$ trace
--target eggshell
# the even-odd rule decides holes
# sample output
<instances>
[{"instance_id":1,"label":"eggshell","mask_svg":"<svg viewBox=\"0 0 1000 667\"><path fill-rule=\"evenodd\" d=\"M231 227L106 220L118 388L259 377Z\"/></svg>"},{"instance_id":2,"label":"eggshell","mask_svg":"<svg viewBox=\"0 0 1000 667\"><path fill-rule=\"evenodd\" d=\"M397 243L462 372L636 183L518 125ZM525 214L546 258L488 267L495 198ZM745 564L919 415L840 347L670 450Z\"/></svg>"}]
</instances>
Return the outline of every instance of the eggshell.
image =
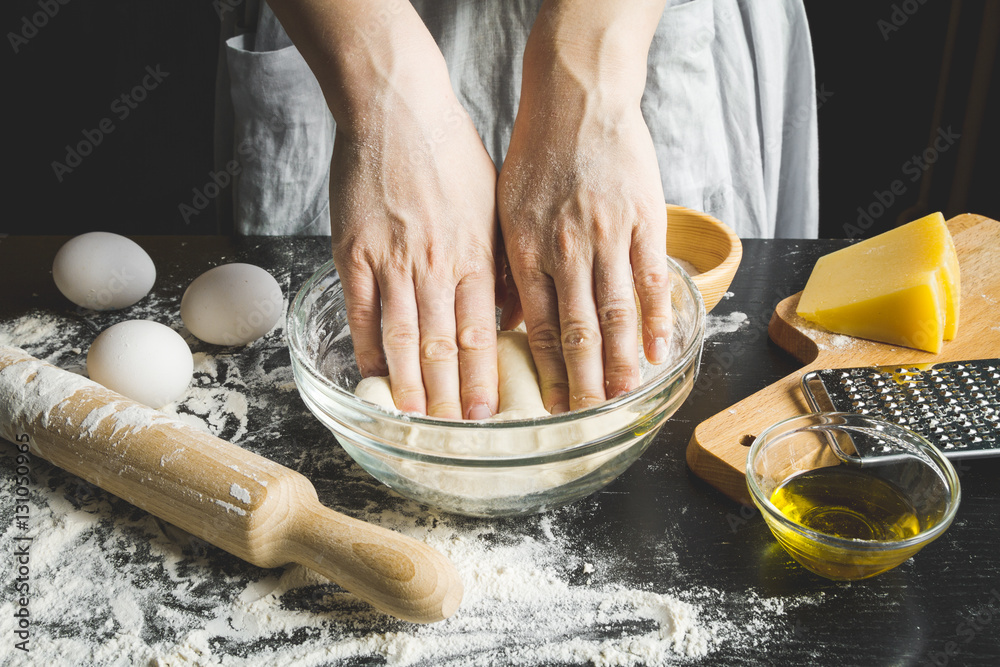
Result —
<instances>
[{"instance_id":1,"label":"eggshell","mask_svg":"<svg viewBox=\"0 0 1000 667\"><path fill-rule=\"evenodd\" d=\"M93 310L108 310L124 308L133 305L149 293L155 281L156 275L155 267L149 255L135 242L123 236L105 232L92 232L72 238L64 244L57 253L53 262L53 278L60 292L76 305Z\"/></svg>"},{"instance_id":2,"label":"eggshell","mask_svg":"<svg viewBox=\"0 0 1000 667\"><path fill-rule=\"evenodd\" d=\"M174 401L184 394L191 381L193 373L193 357L187 344L179 334L163 324L146 320L132 320L116 324L101 332L92 343L87 355L87 371L92 380L131 399L157 409Z\"/></svg>"},{"instance_id":3,"label":"eggshell","mask_svg":"<svg viewBox=\"0 0 1000 667\"><path fill-rule=\"evenodd\" d=\"M259 338L271 330L282 315L284 302L281 288L275 279L264 269L250 264L232 263L213 268L199 276L189 285L182 298L180 311L183 322L190 332L198 338L208 343L231 346L247 344Z\"/></svg>"}]
</instances>

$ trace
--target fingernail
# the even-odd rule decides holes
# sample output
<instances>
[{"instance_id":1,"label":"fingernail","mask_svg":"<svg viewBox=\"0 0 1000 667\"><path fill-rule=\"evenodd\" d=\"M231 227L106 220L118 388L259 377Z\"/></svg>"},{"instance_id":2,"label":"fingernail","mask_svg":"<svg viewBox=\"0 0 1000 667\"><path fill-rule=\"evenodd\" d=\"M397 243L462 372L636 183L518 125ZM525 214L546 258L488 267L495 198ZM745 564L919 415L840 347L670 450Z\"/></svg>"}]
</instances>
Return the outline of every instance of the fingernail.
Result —
<instances>
[{"instance_id":1,"label":"fingernail","mask_svg":"<svg viewBox=\"0 0 1000 667\"><path fill-rule=\"evenodd\" d=\"M569 406L564 403L556 403L549 412L552 414L557 414L564 413L569 411Z\"/></svg>"},{"instance_id":2,"label":"fingernail","mask_svg":"<svg viewBox=\"0 0 1000 667\"><path fill-rule=\"evenodd\" d=\"M467 418L470 420L483 420L492 417L492 412L488 406L484 404L476 404L469 409Z\"/></svg>"},{"instance_id":3,"label":"fingernail","mask_svg":"<svg viewBox=\"0 0 1000 667\"><path fill-rule=\"evenodd\" d=\"M666 340L662 337L658 337L653 340L651 347L651 363L658 364L666 361L668 349Z\"/></svg>"}]
</instances>

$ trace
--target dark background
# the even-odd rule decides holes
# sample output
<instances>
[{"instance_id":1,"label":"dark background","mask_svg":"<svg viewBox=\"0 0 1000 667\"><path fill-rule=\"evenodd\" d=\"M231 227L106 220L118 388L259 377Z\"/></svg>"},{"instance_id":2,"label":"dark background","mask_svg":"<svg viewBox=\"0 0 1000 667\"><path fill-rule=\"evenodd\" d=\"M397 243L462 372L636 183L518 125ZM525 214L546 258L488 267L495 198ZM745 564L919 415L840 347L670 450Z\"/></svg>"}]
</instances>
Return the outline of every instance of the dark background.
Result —
<instances>
[{"instance_id":1,"label":"dark background","mask_svg":"<svg viewBox=\"0 0 1000 667\"><path fill-rule=\"evenodd\" d=\"M213 205L184 220L178 207L192 204L195 189L204 188L212 171L214 87L219 38L219 12L228 5L204 0L62 0L19 0L5 3L1 23L6 39L2 47L8 133L4 186L8 203L0 217L0 232L19 234L80 233L97 229L135 234L212 234L227 231L230 221L218 219ZM931 211L942 210L948 216L969 211L1000 219L1000 174L995 159L1000 139L994 119L1000 115L1000 67L995 67L1000 21L998 0L856 0L849 2L807 1L815 52L820 110L821 237L869 236ZM67 163L66 144L76 145L105 118L114 126L78 165L57 179L52 162ZM143 81L147 66L168 73L124 119L116 99ZM34 32L25 25L47 5L59 10ZM960 138L940 152L931 147L939 133ZM927 149L929 160L915 161Z\"/></svg>"}]
</instances>

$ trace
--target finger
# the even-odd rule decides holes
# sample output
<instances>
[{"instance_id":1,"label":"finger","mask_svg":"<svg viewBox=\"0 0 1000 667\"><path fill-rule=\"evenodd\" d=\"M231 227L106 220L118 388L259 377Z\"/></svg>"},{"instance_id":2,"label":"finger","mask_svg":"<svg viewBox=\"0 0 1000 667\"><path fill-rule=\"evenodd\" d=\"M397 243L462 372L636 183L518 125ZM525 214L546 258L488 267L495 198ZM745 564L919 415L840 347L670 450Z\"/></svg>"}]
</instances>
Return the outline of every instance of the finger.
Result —
<instances>
[{"instance_id":1,"label":"finger","mask_svg":"<svg viewBox=\"0 0 1000 667\"><path fill-rule=\"evenodd\" d=\"M562 352L567 372L569 395L569 408L573 410L597 404L605 400L603 350L603 344L594 291L594 277L590 271L580 267L563 275L561 281L557 279L559 321Z\"/></svg>"},{"instance_id":2,"label":"finger","mask_svg":"<svg viewBox=\"0 0 1000 667\"><path fill-rule=\"evenodd\" d=\"M457 419L462 419L460 391L458 348L456 334L455 286L431 279L422 279L416 287L417 305L419 313L419 366L423 376L423 384L427 400L427 415L435 417Z\"/></svg>"},{"instance_id":3,"label":"finger","mask_svg":"<svg viewBox=\"0 0 1000 667\"><path fill-rule=\"evenodd\" d=\"M393 399L397 408L405 412L426 413L426 401L420 363L420 336L416 298L411 277L403 274L385 275L379 282L379 288L382 295L382 344L391 381Z\"/></svg>"},{"instance_id":4,"label":"finger","mask_svg":"<svg viewBox=\"0 0 1000 667\"><path fill-rule=\"evenodd\" d=\"M631 273L624 249L621 256L598 257L595 268L595 291L597 299L597 313L603 345L603 365L605 394L609 399L633 390L639 383L637 313Z\"/></svg>"},{"instance_id":5,"label":"finger","mask_svg":"<svg viewBox=\"0 0 1000 667\"><path fill-rule=\"evenodd\" d=\"M340 272L348 320L355 356L361 377L383 376L389 373L382 347L381 314L380 296L377 281L368 264L358 264Z\"/></svg>"},{"instance_id":6,"label":"finger","mask_svg":"<svg viewBox=\"0 0 1000 667\"><path fill-rule=\"evenodd\" d=\"M494 279L490 273L478 273L467 276L460 281L455 294L455 315L457 327L458 357L462 416L467 419L486 419L496 414L498 407L498 380L495 306L489 297L494 285Z\"/></svg>"},{"instance_id":7,"label":"finger","mask_svg":"<svg viewBox=\"0 0 1000 667\"><path fill-rule=\"evenodd\" d=\"M556 291L554 284L549 276L536 271L521 277L519 291L524 300L520 303L529 305L523 308L529 346L539 377L539 383L544 407L553 414L569 411L570 407L568 382L562 348Z\"/></svg>"},{"instance_id":8,"label":"finger","mask_svg":"<svg viewBox=\"0 0 1000 667\"><path fill-rule=\"evenodd\" d=\"M653 364L665 363L668 359L668 345L672 332L671 293L669 268L666 259L666 224L641 228L642 234L635 233L630 254L635 288L638 295L642 314L643 341L646 358Z\"/></svg>"}]
</instances>

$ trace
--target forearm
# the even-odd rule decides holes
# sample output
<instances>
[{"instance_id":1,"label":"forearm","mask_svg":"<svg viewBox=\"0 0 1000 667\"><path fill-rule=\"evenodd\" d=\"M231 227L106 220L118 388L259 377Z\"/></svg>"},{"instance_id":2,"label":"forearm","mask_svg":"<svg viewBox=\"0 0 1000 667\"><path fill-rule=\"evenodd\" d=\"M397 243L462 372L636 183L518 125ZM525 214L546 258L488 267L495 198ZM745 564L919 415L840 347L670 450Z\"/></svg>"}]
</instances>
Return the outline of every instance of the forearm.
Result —
<instances>
[{"instance_id":1,"label":"forearm","mask_svg":"<svg viewBox=\"0 0 1000 667\"><path fill-rule=\"evenodd\" d=\"M439 95L448 82L445 63L431 36L411 4L403 0L268 0L274 12L316 76L339 128L350 131L360 123L377 124L387 96L402 94L415 98L413 103L419 103L420 90L433 91Z\"/></svg>"},{"instance_id":2,"label":"forearm","mask_svg":"<svg viewBox=\"0 0 1000 667\"><path fill-rule=\"evenodd\" d=\"M572 89L594 96L638 103L645 85L646 65L650 43L663 11L665 0L546 0L542 5L525 49L523 94L529 104L535 96L544 96L546 91Z\"/></svg>"}]
</instances>

